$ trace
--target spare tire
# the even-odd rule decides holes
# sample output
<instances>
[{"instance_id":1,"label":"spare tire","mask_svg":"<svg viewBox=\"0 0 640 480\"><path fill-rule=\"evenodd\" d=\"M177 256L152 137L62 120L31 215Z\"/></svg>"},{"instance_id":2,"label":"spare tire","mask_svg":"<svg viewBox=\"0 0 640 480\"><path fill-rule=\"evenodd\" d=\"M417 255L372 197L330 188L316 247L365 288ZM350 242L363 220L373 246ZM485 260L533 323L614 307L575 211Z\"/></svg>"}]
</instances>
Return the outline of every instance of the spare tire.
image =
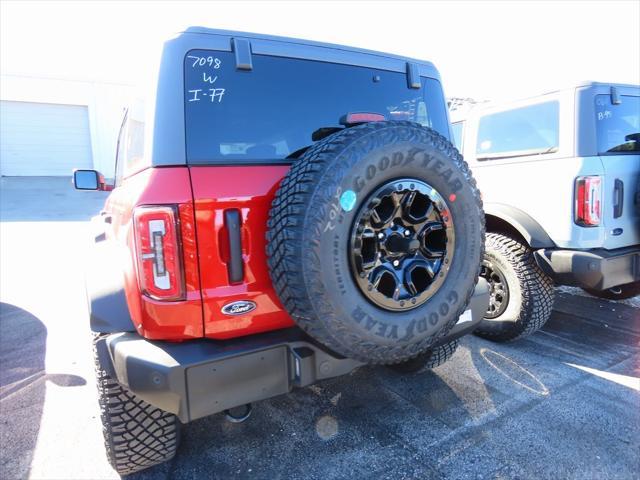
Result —
<instances>
[{"instance_id":1,"label":"spare tire","mask_svg":"<svg viewBox=\"0 0 640 480\"><path fill-rule=\"evenodd\" d=\"M271 207L267 238L267 252L272 282L283 304L296 323L312 337L339 354L368 363L391 364L404 361L423 352L449 331L467 306L477 281L484 249L484 216L479 193L467 165L449 141L435 131L410 122L374 122L345 129L314 144L297 160L281 183Z\"/></svg>"}]
</instances>

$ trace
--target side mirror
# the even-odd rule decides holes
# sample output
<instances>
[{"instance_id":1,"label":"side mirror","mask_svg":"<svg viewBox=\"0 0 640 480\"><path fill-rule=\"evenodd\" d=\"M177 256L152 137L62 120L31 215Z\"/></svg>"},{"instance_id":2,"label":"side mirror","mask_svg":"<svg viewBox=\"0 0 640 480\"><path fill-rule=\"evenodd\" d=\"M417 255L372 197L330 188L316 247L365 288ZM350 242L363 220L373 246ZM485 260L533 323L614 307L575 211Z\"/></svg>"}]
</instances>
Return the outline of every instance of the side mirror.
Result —
<instances>
[{"instance_id":1,"label":"side mirror","mask_svg":"<svg viewBox=\"0 0 640 480\"><path fill-rule=\"evenodd\" d=\"M110 185L106 185L104 176L95 170L75 170L73 173L73 179L74 187L78 190L93 190L108 191L112 189Z\"/></svg>"}]
</instances>

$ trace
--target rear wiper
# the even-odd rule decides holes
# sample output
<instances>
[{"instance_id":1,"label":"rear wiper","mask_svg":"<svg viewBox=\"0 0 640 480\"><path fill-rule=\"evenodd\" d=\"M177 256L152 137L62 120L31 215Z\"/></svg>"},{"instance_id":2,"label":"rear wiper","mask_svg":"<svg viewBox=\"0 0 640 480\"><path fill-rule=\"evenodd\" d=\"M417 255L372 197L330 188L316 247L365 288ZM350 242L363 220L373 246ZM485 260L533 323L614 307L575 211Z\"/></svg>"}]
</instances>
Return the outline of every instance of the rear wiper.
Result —
<instances>
[{"instance_id":1,"label":"rear wiper","mask_svg":"<svg viewBox=\"0 0 640 480\"><path fill-rule=\"evenodd\" d=\"M312 140L315 142L327 137L328 136L341 130L343 130L343 127L322 127L315 130L312 134Z\"/></svg>"},{"instance_id":2,"label":"rear wiper","mask_svg":"<svg viewBox=\"0 0 640 480\"><path fill-rule=\"evenodd\" d=\"M296 159L303 155L311 146L312 145L307 145L291 153L284 158L289 159Z\"/></svg>"},{"instance_id":3,"label":"rear wiper","mask_svg":"<svg viewBox=\"0 0 640 480\"><path fill-rule=\"evenodd\" d=\"M312 141L316 142L326 137L343 129L343 127L320 127L312 133ZM303 155L306 151L312 144L303 147L293 152L286 157L286 159L296 159Z\"/></svg>"}]
</instances>

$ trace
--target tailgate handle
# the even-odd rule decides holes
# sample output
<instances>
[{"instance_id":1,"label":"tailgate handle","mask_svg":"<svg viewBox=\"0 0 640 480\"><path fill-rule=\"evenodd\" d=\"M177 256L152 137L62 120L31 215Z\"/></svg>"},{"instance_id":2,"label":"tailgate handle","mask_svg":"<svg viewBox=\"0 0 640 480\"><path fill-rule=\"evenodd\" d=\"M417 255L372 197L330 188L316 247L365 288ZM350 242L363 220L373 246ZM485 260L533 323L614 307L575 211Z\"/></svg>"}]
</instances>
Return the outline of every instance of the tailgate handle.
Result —
<instances>
[{"instance_id":1,"label":"tailgate handle","mask_svg":"<svg viewBox=\"0 0 640 480\"><path fill-rule=\"evenodd\" d=\"M239 283L243 281L244 277L244 268L242 255L241 226L240 212L237 209L225 210L224 218L227 231L229 248L229 261L227 264L228 275L230 283Z\"/></svg>"},{"instance_id":2,"label":"tailgate handle","mask_svg":"<svg viewBox=\"0 0 640 480\"><path fill-rule=\"evenodd\" d=\"M614 194L613 205L614 209L613 218L619 218L622 214L623 210L624 192L624 184L620 179L616 179L614 183Z\"/></svg>"}]
</instances>

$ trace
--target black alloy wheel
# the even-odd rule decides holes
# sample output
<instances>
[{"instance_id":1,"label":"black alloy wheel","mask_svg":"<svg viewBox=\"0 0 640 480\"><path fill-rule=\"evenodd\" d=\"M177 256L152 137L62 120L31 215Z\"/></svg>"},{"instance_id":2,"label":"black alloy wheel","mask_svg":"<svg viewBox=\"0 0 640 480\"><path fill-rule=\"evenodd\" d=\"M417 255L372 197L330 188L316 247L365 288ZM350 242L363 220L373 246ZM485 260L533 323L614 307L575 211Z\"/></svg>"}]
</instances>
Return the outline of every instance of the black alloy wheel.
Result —
<instances>
[{"instance_id":1,"label":"black alloy wheel","mask_svg":"<svg viewBox=\"0 0 640 480\"><path fill-rule=\"evenodd\" d=\"M506 279L502 271L492 262L485 258L482 263L480 277L484 278L488 282L490 291L490 297L489 306L483 318L494 319L503 314L509 304L509 291Z\"/></svg>"},{"instance_id":2,"label":"black alloy wheel","mask_svg":"<svg viewBox=\"0 0 640 480\"><path fill-rule=\"evenodd\" d=\"M363 295L378 307L393 311L405 311L418 307L432 297L444 281L453 255L455 239L452 217L445 201L435 189L423 181L410 178L404 178L387 182L373 192L356 216L352 229L350 248L353 276Z\"/></svg>"}]
</instances>

